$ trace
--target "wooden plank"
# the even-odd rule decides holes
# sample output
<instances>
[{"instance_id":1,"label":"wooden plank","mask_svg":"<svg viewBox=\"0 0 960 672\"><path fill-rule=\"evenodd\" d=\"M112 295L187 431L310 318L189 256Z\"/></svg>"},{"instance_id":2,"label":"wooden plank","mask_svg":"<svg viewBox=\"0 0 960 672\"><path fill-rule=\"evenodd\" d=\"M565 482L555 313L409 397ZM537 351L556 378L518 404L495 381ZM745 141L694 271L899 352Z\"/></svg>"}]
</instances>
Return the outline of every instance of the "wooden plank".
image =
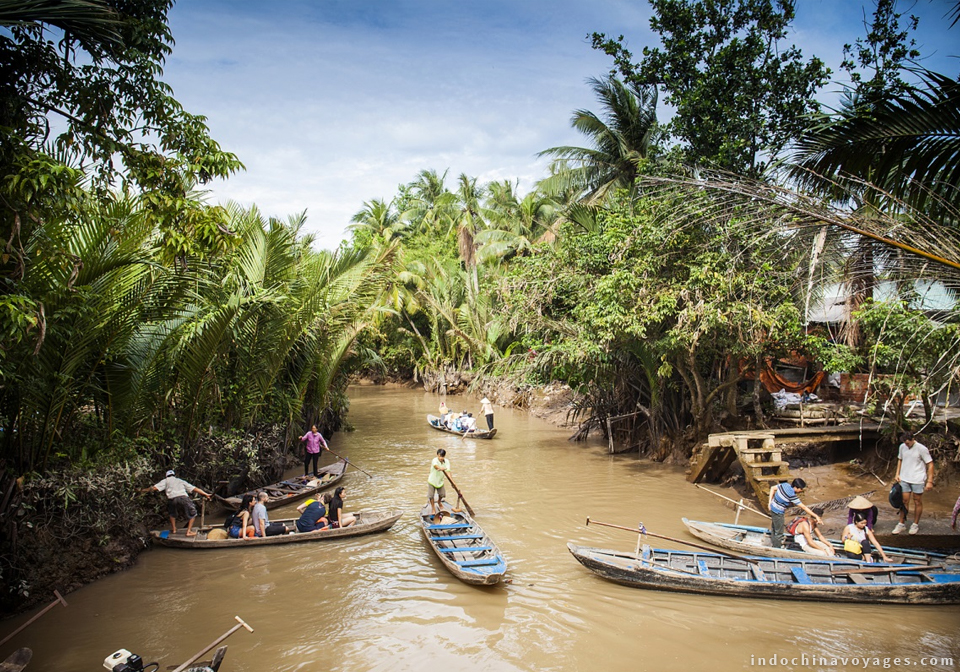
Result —
<instances>
[{"instance_id":1,"label":"wooden plank","mask_svg":"<svg viewBox=\"0 0 960 672\"><path fill-rule=\"evenodd\" d=\"M500 563L500 560L496 558L488 559L462 561L457 561L455 564L461 567L475 567L496 565Z\"/></svg>"},{"instance_id":2,"label":"wooden plank","mask_svg":"<svg viewBox=\"0 0 960 672\"><path fill-rule=\"evenodd\" d=\"M794 578L797 583L809 585L813 584L813 582L808 575L805 570L801 567L790 567L790 570Z\"/></svg>"},{"instance_id":3,"label":"wooden plank","mask_svg":"<svg viewBox=\"0 0 960 672\"><path fill-rule=\"evenodd\" d=\"M462 547L444 548L438 548L437 550L442 553L474 553L492 550L492 546L460 546Z\"/></svg>"},{"instance_id":4,"label":"wooden plank","mask_svg":"<svg viewBox=\"0 0 960 672\"><path fill-rule=\"evenodd\" d=\"M480 539L485 536L481 534L467 534L465 535L435 536L431 536L430 539L432 541L446 541L459 540Z\"/></svg>"},{"instance_id":5,"label":"wooden plank","mask_svg":"<svg viewBox=\"0 0 960 672\"><path fill-rule=\"evenodd\" d=\"M453 524L442 524L428 525L426 529L431 530L458 529L466 529L472 527L470 524L462 523L457 523Z\"/></svg>"}]
</instances>

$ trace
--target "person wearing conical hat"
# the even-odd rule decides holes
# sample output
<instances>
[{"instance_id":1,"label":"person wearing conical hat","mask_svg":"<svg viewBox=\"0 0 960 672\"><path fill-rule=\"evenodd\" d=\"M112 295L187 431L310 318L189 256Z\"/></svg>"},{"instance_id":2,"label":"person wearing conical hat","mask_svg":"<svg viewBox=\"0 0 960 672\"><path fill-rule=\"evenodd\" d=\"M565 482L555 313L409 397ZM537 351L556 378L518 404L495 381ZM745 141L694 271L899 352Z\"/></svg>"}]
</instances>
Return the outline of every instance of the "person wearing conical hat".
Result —
<instances>
[{"instance_id":1,"label":"person wearing conical hat","mask_svg":"<svg viewBox=\"0 0 960 672\"><path fill-rule=\"evenodd\" d=\"M492 430L494 426L494 412L493 407L490 401L487 397L483 397L480 402L482 406L482 412L485 416L488 427L488 430Z\"/></svg>"},{"instance_id":2,"label":"person wearing conical hat","mask_svg":"<svg viewBox=\"0 0 960 672\"><path fill-rule=\"evenodd\" d=\"M867 526L870 530L874 529L878 516L878 508L872 502L862 495L857 495L848 505L848 525L853 524L855 515L858 512L863 513L867 521Z\"/></svg>"}]
</instances>

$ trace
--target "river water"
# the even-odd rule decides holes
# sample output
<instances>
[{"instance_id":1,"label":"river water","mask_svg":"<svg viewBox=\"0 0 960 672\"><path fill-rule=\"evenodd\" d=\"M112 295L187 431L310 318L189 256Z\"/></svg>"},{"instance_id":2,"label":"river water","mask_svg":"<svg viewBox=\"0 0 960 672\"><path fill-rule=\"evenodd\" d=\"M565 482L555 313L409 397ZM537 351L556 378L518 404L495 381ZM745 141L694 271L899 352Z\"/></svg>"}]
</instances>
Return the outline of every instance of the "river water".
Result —
<instances>
[{"instance_id":1,"label":"river water","mask_svg":"<svg viewBox=\"0 0 960 672\"><path fill-rule=\"evenodd\" d=\"M681 468L658 465L630 456L608 456L602 445L568 443L568 433L521 412L496 408L497 437L491 441L464 440L429 429L424 414L436 412L438 397L411 390L351 387L353 432L335 435L331 446L374 476L348 470L346 510L400 507L408 513L387 533L331 542L235 550L190 551L156 548L142 554L136 566L65 596L70 606L51 610L0 651L4 657L17 646L31 646L35 657L27 670L58 672L102 669L101 660L122 647L166 668L179 664L229 629L238 614L256 630L232 635L222 671L522 671L751 670L776 655L778 670L900 669L893 659L910 658L916 670L954 670L960 666L960 607L941 607L808 603L710 597L639 590L603 581L578 564L566 550L566 541L626 550L634 548L635 537L626 532L584 524L586 518L634 527L641 520L652 532L688 539L679 517L732 522L733 513L718 500L686 483ZM430 461L439 447L447 448L454 477L482 524L507 556L509 584L488 588L468 587L446 572L423 541L414 515L422 505ZM30 618L31 613L0 625L0 638ZM479 411L477 400L455 397L451 406ZM272 512L273 519L294 516L293 506ZM832 663L833 658L868 657L864 660Z\"/></svg>"}]
</instances>

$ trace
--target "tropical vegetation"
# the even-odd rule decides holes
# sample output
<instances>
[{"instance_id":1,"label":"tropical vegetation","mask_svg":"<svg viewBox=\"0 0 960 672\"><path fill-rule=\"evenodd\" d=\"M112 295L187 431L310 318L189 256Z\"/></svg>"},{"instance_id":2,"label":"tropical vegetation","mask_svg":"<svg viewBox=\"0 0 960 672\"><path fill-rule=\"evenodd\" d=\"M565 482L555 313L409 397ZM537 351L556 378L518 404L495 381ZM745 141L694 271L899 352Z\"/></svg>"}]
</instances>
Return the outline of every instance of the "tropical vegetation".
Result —
<instances>
[{"instance_id":1,"label":"tropical vegetation","mask_svg":"<svg viewBox=\"0 0 960 672\"><path fill-rule=\"evenodd\" d=\"M781 357L804 358L828 372L857 371L872 375L871 399L896 429L911 425L907 403L920 402L924 427L933 427L937 399L954 393L960 370L960 330L955 294L960 286L957 79L914 68L915 48L893 0L879 0L866 36L845 51L850 90L840 111L823 110L814 99L830 75L823 62L785 42L795 9L790 0L652 0L652 26L663 42L635 62L623 39L594 34L592 44L612 57L611 72L590 81L600 111L576 110L571 120L584 145L547 148L548 174L524 194L518 183L425 168L387 197L371 198L352 217L350 238L334 253L315 250L303 214L282 219L232 204L208 204L203 187L244 167L211 138L203 117L185 112L160 77L173 42L165 19L171 0L31 2L0 2L0 246L0 486L7 495L0 513L3 599L18 605L43 578L36 568L57 538L95 539L102 564L134 544L144 504L134 496L152 475L172 465L204 484L230 479L230 488L265 481L282 470L294 430L316 422L326 433L347 427L346 385L353 374L414 380L439 393L473 389L521 407L533 387L559 381L575 390L579 439L593 432L659 459L684 460L709 431L770 421L758 372ZM838 325L812 318L830 284L844 286L846 314ZM69 512L74 503L123 511L85 518ZM951 301L932 311L919 290L933 286ZM114 498L97 503L106 479L113 479ZM675 109L669 120L657 121L660 99ZM876 291L882 281L898 289L887 301ZM17 535L38 520L50 532Z\"/></svg>"}]
</instances>

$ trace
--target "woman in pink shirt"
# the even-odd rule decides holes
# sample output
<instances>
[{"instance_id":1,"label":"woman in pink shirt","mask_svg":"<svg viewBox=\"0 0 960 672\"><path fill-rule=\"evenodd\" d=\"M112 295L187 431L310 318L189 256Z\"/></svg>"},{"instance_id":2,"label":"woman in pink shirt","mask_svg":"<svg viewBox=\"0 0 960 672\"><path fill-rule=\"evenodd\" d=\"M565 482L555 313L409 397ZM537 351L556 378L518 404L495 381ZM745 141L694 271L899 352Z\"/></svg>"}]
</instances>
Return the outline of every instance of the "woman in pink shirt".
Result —
<instances>
[{"instance_id":1,"label":"woman in pink shirt","mask_svg":"<svg viewBox=\"0 0 960 672\"><path fill-rule=\"evenodd\" d=\"M306 442L304 458L304 476L308 475L308 465L312 459L313 467L313 476L318 477L318 462L321 449L330 450L324 438L319 432L317 426L313 424L312 429L300 438L301 443Z\"/></svg>"}]
</instances>

